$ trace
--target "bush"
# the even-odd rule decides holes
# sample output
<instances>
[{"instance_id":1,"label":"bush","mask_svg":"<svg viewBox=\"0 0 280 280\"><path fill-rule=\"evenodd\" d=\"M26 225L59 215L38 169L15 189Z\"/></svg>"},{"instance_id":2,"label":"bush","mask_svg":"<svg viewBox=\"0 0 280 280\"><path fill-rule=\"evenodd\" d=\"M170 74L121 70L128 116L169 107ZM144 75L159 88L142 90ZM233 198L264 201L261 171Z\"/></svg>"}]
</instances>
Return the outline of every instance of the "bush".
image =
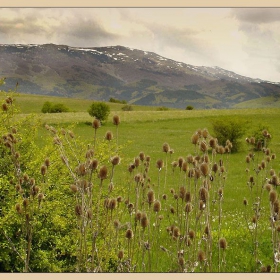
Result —
<instances>
[{"instance_id":1,"label":"bush","mask_svg":"<svg viewBox=\"0 0 280 280\"><path fill-rule=\"evenodd\" d=\"M186 107L186 110L193 110L195 108L193 106L189 105Z\"/></svg>"},{"instance_id":2,"label":"bush","mask_svg":"<svg viewBox=\"0 0 280 280\"><path fill-rule=\"evenodd\" d=\"M106 121L108 117L110 112L110 108L106 103L102 102L93 102L88 110L89 115L96 118L101 122Z\"/></svg>"},{"instance_id":3,"label":"bush","mask_svg":"<svg viewBox=\"0 0 280 280\"><path fill-rule=\"evenodd\" d=\"M109 100L109 102L113 103L126 104L127 104L127 101L125 100L119 100L111 97Z\"/></svg>"},{"instance_id":4,"label":"bush","mask_svg":"<svg viewBox=\"0 0 280 280\"><path fill-rule=\"evenodd\" d=\"M230 117L232 118L217 119L212 121L213 131L214 131L214 135L218 140L219 144L224 145L225 145L227 140L230 140L233 145L232 152L237 152L240 150L242 142L240 141L241 139L244 135L248 126L248 122L242 119L238 118L234 118Z\"/></svg>"},{"instance_id":5,"label":"bush","mask_svg":"<svg viewBox=\"0 0 280 280\"><path fill-rule=\"evenodd\" d=\"M122 107L122 110L125 111L133 111L133 107L130 105L126 105Z\"/></svg>"},{"instance_id":6,"label":"bush","mask_svg":"<svg viewBox=\"0 0 280 280\"><path fill-rule=\"evenodd\" d=\"M166 107L164 106L160 107L156 110L161 111L165 111L170 110Z\"/></svg>"},{"instance_id":7,"label":"bush","mask_svg":"<svg viewBox=\"0 0 280 280\"><path fill-rule=\"evenodd\" d=\"M69 108L64 105L65 104L59 103L52 103L48 101L44 103L42 109L41 108L42 113L55 113L68 112L70 111Z\"/></svg>"}]
</instances>

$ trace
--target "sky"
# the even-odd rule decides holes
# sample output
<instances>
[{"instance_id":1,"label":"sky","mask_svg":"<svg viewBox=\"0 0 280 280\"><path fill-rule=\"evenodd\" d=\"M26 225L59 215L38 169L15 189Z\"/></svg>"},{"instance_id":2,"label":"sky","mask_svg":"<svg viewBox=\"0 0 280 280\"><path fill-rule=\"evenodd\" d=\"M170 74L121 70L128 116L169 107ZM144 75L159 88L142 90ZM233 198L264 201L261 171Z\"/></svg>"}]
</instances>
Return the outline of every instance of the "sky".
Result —
<instances>
[{"instance_id":1,"label":"sky","mask_svg":"<svg viewBox=\"0 0 280 280\"><path fill-rule=\"evenodd\" d=\"M197 66L217 66L251 78L258 78L274 82L280 82L280 8L0 8L0 44L43 44L47 43L60 44L76 47L96 47L120 45L141 50L154 52L167 58Z\"/></svg>"}]
</instances>

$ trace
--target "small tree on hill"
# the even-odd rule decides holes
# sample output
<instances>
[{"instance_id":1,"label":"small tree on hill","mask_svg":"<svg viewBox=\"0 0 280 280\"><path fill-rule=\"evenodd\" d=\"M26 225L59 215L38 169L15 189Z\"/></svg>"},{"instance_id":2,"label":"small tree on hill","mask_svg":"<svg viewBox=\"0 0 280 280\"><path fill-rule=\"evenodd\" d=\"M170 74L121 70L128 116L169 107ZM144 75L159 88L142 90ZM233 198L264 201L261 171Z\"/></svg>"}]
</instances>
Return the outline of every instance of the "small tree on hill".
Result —
<instances>
[{"instance_id":1,"label":"small tree on hill","mask_svg":"<svg viewBox=\"0 0 280 280\"><path fill-rule=\"evenodd\" d=\"M195 108L193 106L189 105L186 107L186 110L193 110Z\"/></svg>"},{"instance_id":2,"label":"small tree on hill","mask_svg":"<svg viewBox=\"0 0 280 280\"><path fill-rule=\"evenodd\" d=\"M96 118L102 122L107 120L108 117L110 112L110 108L106 103L102 102L93 102L88 110L89 115Z\"/></svg>"}]
</instances>

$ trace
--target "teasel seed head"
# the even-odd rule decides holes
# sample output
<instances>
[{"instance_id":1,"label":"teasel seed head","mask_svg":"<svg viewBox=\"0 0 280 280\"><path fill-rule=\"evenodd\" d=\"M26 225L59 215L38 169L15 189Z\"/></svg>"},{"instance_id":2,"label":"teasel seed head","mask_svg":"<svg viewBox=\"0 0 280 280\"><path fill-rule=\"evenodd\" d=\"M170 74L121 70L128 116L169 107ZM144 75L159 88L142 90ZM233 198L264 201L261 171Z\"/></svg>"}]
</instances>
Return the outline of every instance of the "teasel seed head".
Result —
<instances>
[{"instance_id":1,"label":"teasel seed head","mask_svg":"<svg viewBox=\"0 0 280 280\"><path fill-rule=\"evenodd\" d=\"M158 201L155 201L153 207L153 211L157 213L161 210L161 205L160 201L156 200Z\"/></svg>"},{"instance_id":2,"label":"teasel seed head","mask_svg":"<svg viewBox=\"0 0 280 280\"><path fill-rule=\"evenodd\" d=\"M111 131L107 131L105 135L105 139L109 141L111 141L113 139L113 135Z\"/></svg>"},{"instance_id":3,"label":"teasel seed head","mask_svg":"<svg viewBox=\"0 0 280 280\"><path fill-rule=\"evenodd\" d=\"M22 211L21 207L19 203L17 203L15 207L16 210L19 215L20 213L21 215Z\"/></svg>"},{"instance_id":4,"label":"teasel seed head","mask_svg":"<svg viewBox=\"0 0 280 280\"><path fill-rule=\"evenodd\" d=\"M185 197L185 202L187 202L187 203L192 201L192 197L190 192L188 192L190 191L186 192Z\"/></svg>"},{"instance_id":5,"label":"teasel seed head","mask_svg":"<svg viewBox=\"0 0 280 280\"><path fill-rule=\"evenodd\" d=\"M78 187L76 185L72 184L70 187L71 191L74 193L76 193L78 191Z\"/></svg>"},{"instance_id":6,"label":"teasel seed head","mask_svg":"<svg viewBox=\"0 0 280 280\"><path fill-rule=\"evenodd\" d=\"M126 238L130 240L131 239L133 238L133 233L132 229L127 229L125 236Z\"/></svg>"},{"instance_id":7,"label":"teasel seed head","mask_svg":"<svg viewBox=\"0 0 280 280\"><path fill-rule=\"evenodd\" d=\"M276 216L278 216L280 208L280 205L279 200L276 200L273 204L274 213L278 215Z\"/></svg>"},{"instance_id":8,"label":"teasel seed head","mask_svg":"<svg viewBox=\"0 0 280 280\"><path fill-rule=\"evenodd\" d=\"M170 209L171 214L175 214L175 210L174 207L171 206Z\"/></svg>"},{"instance_id":9,"label":"teasel seed head","mask_svg":"<svg viewBox=\"0 0 280 280\"><path fill-rule=\"evenodd\" d=\"M195 170L194 177L195 179L199 179L201 177L201 173L200 169L196 168Z\"/></svg>"},{"instance_id":10,"label":"teasel seed head","mask_svg":"<svg viewBox=\"0 0 280 280\"><path fill-rule=\"evenodd\" d=\"M174 196L173 196L176 201L179 197L178 194L175 193Z\"/></svg>"},{"instance_id":11,"label":"teasel seed head","mask_svg":"<svg viewBox=\"0 0 280 280\"><path fill-rule=\"evenodd\" d=\"M23 207L26 209L29 204L29 200L26 198L24 198L23 203Z\"/></svg>"},{"instance_id":12,"label":"teasel seed head","mask_svg":"<svg viewBox=\"0 0 280 280\"><path fill-rule=\"evenodd\" d=\"M43 193L39 193L38 196L39 205L43 200L44 198L45 197Z\"/></svg>"},{"instance_id":13,"label":"teasel seed head","mask_svg":"<svg viewBox=\"0 0 280 280\"><path fill-rule=\"evenodd\" d=\"M256 224L257 220L257 216L256 218L255 214L252 218L252 223Z\"/></svg>"},{"instance_id":14,"label":"teasel seed head","mask_svg":"<svg viewBox=\"0 0 280 280\"><path fill-rule=\"evenodd\" d=\"M180 236L180 232L179 228L175 226L173 230L173 235L176 239L177 238Z\"/></svg>"},{"instance_id":15,"label":"teasel seed head","mask_svg":"<svg viewBox=\"0 0 280 280\"><path fill-rule=\"evenodd\" d=\"M121 259L119 260L123 259L124 255L124 251L123 250L119 250L118 255L118 259Z\"/></svg>"},{"instance_id":16,"label":"teasel seed head","mask_svg":"<svg viewBox=\"0 0 280 280\"><path fill-rule=\"evenodd\" d=\"M224 166L221 166L220 168L220 172L223 173L226 171Z\"/></svg>"},{"instance_id":17,"label":"teasel seed head","mask_svg":"<svg viewBox=\"0 0 280 280\"><path fill-rule=\"evenodd\" d=\"M211 138L209 141L209 146L213 149L215 149L218 144L218 140L215 138Z\"/></svg>"},{"instance_id":18,"label":"teasel seed head","mask_svg":"<svg viewBox=\"0 0 280 280\"><path fill-rule=\"evenodd\" d=\"M249 177L249 182L252 183L254 183L254 177L252 176Z\"/></svg>"},{"instance_id":19,"label":"teasel seed head","mask_svg":"<svg viewBox=\"0 0 280 280\"><path fill-rule=\"evenodd\" d=\"M183 157L179 157L178 161L178 165L180 169L182 168L184 160Z\"/></svg>"},{"instance_id":20,"label":"teasel seed head","mask_svg":"<svg viewBox=\"0 0 280 280\"><path fill-rule=\"evenodd\" d=\"M199 192L199 196L200 200L201 200L205 203L206 203L208 196L208 192L206 188L202 187L203 188L200 188Z\"/></svg>"},{"instance_id":21,"label":"teasel seed head","mask_svg":"<svg viewBox=\"0 0 280 280\"><path fill-rule=\"evenodd\" d=\"M93 159L90 163L89 165L89 169L94 171L95 170L98 168L98 160L97 159Z\"/></svg>"},{"instance_id":22,"label":"teasel seed head","mask_svg":"<svg viewBox=\"0 0 280 280\"><path fill-rule=\"evenodd\" d=\"M120 203L123 201L123 198L120 196L117 197L117 202Z\"/></svg>"},{"instance_id":23,"label":"teasel seed head","mask_svg":"<svg viewBox=\"0 0 280 280\"><path fill-rule=\"evenodd\" d=\"M109 209L110 198L109 200L109 198L105 198L104 201L103 206L105 207L103 208Z\"/></svg>"},{"instance_id":24,"label":"teasel seed head","mask_svg":"<svg viewBox=\"0 0 280 280\"><path fill-rule=\"evenodd\" d=\"M246 159L246 163L250 163L251 159L247 154Z\"/></svg>"},{"instance_id":25,"label":"teasel seed head","mask_svg":"<svg viewBox=\"0 0 280 280\"><path fill-rule=\"evenodd\" d=\"M179 189L179 197L183 199L185 198L186 190L187 189L183 186L182 185Z\"/></svg>"},{"instance_id":26,"label":"teasel seed head","mask_svg":"<svg viewBox=\"0 0 280 280\"><path fill-rule=\"evenodd\" d=\"M220 238L219 241L219 247L224 250L227 248L227 243L225 238Z\"/></svg>"},{"instance_id":27,"label":"teasel seed head","mask_svg":"<svg viewBox=\"0 0 280 280\"><path fill-rule=\"evenodd\" d=\"M212 169L213 172L216 173L217 173L217 172L219 168L217 163L214 163Z\"/></svg>"},{"instance_id":28,"label":"teasel seed head","mask_svg":"<svg viewBox=\"0 0 280 280\"><path fill-rule=\"evenodd\" d=\"M136 214L135 215L135 219L136 221L140 221L141 219L142 214L141 211L138 210Z\"/></svg>"},{"instance_id":29,"label":"teasel seed head","mask_svg":"<svg viewBox=\"0 0 280 280\"><path fill-rule=\"evenodd\" d=\"M209 133L207 129L205 127L202 131L202 136L205 140L209 135Z\"/></svg>"},{"instance_id":30,"label":"teasel seed head","mask_svg":"<svg viewBox=\"0 0 280 280\"><path fill-rule=\"evenodd\" d=\"M165 194L162 195L163 200L167 200L167 195Z\"/></svg>"},{"instance_id":31,"label":"teasel seed head","mask_svg":"<svg viewBox=\"0 0 280 280\"><path fill-rule=\"evenodd\" d=\"M7 110L8 112L8 107L7 103L3 103L2 106L2 110L6 112Z\"/></svg>"},{"instance_id":32,"label":"teasel seed head","mask_svg":"<svg viewBox=\"0 0 280 280\"><path fill-rule=\"evenodd\" d=\"M206 177L209 173L209 165L207 163L203 163L200 165L200 169L204 177L205 176Z\"/></svg>"},{"instance_id":33,"label":"teasel seed head","mask_svg":"<svg viewBox=\"0 0 280 280\"><path fill-rule=\"evenodd\" d=\"M109 208L111 211L115 209L116 209L117 204L117 200L114 198L110 200L109 204Z\"/></svg>"},{"instance_id":34,"label":"teasel seed head","mask_svg":"<svg viewBox=\"0 0 280 280\"><path fill-rule=\"evenodd\" d=\"M131 214L134 208L134 207L133 203L129 203L127 206L129 213Z\"/></svg>"},{"instance_id":35,"label":"teasel seed head","mask_svg":"<svg viewBox=\"0 0 280 280\"><path fill-rule=\"evenodd\" d=\"M156 166L159 170L159 171L164 167L164 163L162 159L159 159L158 161L157 159Z\"/></svg>"},{"instance_id":36,"label":"teasel seed head","mask_svg":"<svg viewBox=\"0 0 280 280\"><path fill-rule=\"evenodd\" d=\"M271 190L269 194L269 199L272 204L276 201L277 197L277 194L275 190Z\"/></svg>"},{"instance_id":37,"label":"teasel seed head","mask_svg":"<svg viewBox=\"0 0 280 280\"><path fill-rule=\"evenodd\" d=\"M182 166L182 170L183 172L187 172L188 170L188 163L184 161Z\"/></svg>"},{"instance_id":38,"label":"teasel seed head","mask_svg":"<svg viewBox=\"0 0 280 280\"><path fill-rule=\"evenodd\" d=\"M202 263L203 262L206 260L205 253L204 251L200 250L199 249L198 256L198 261Z\"/></svg>"},{"instance_id":39,"label":"teasel seed head","mask_svg":"<svg viewBox=\"0 0 280 280\"><path fill-rule=\"evenodd\" d=\"M113 118L113 124L117 126L120 124L120 117L118 115L114 115Z\"/></svg>"},{"instance_id":40,"label":"teasel seed head","mask_svg":"<svg viewBox=\"0 0 280 280\"><path fill-rule=\"evenodd\" d=\"M168 153L170 151L170 147L168 143L164 143L162 147L162 151L166 153Z\"/></svg>"},{"instance_id":41,"label":"teasel seed head","mask_svg":"<svg viewBox=\"0 0 280 280\"><path fill-rule=\"evenodd\" d=\"M204 202L205 201L200 200L199 203L199 207L200 211L203 211L204 210L206 206Z\"/></svg>"},{"instance_id":42,"label":"teasel seed head","mask_svg":"<svg viewBox=\"0 0 280 280\"><path fill-rule=\"evenodd\" d=\"M101 128L101 124L99 120L98 119L94 119L92 125L92 126L95 130L99 128L100 126Z\"/></svg>"},{"instance_id":43,"label":"teasel seed head","mask_svg":"<svg viewBox=\"0 0 280 280\"><path fill-rule=\"evenodd\" d=\"M140 160L143 162L145 160L145 156L144 152L140 152L139 155Z\"/></svg>"},{"instance_id":44,"label":"teasel seed head","mask_svg":"<svg viewBox=\"0 0 280 280\"><path fill-rule=\"evenodd\" d=\"M190 213L192 210L192 206L190 202L188 202L185 207L185 211L186 213Z\"/></svg>"},{"instance_id":45,"label":"teasel seed head","mask_svg":"<svg viewBox=\"0 0 280 280\"><path fill-rule=\"evenodd\" d=\"M82 216L83 211L81 205L76 205L75 208L75 214L78 216Z\"/></svg>"},{"instance_id":46,"label":"teasel seed head","mask_svg":"<svg viewBox=\"0 0 280 280\"><path fill-rule=\"evenodd\" d=\"M108 171L106 166L105 165L100 168L98 176L100 179L102 181L107 178Z\"/></svg>"},{"instance_id":47,"label":"teasel seed head","mask_svg":"<svg viewBox=\"0 0 280 280\"><path fill-rule=\"evenodd\" d=\"M149 190L147 194L149 206L150 204L150 207L153 202L154 204L155 198L154 191L153 190Z\"/></svg>"},{"instance_id":48,"label":"teasel seed head","mask_svg":"<svg viewBox=\"0 0 280 280\"><path fill-rule=\"evenodd\" d=\"M138 183L141 182L142 178L142 177L141 173L139 173L134 176L134 181Z\"/></svg>"},{"instance_id":49,"label":"teasel seed head","mask_svg":"<svg viewBox=\"0 0 280 280\"><path fill-rule=\"evenodd\" d=\"M194 133L191 138L191 143L195 145L197 145L199 140L199 136L198 133Z\"/></svg>"},{"instance_id":50,"label":"teasel seed head","mask_svg":"<svg viewBox=\"0 0 280 280\"><path fill-rule=\"evenodd\" d=\"M263 142L259 141L257 143L256 149L259 151L261 151L262 147L262 143Z\"/></svg>"},{"instance_id":51,"label":"teasel seed head","mask_svg":"<svg viewBox=\"0 0 280 280\"><path fill-rule=\"evenodd\" d=\"M271 184L267 183L265 184L265 188L269 193L271 191L273 187L272 186Z\"/></svg>"},{"instance_id":52,"label":"teasel seed head","mask_svg":"<svg viewBox=\"0 0 280 280\"><path fill-rule=\"evenodd\" d=\"M276 154L272 154L271 157L272 160L275 160L276 158Z\"/></svg>"},{"instance_id":53,"label":"teasel seed head","mask_svg":"<svg viewBox=\"0 0 280 280\"><path fill-rule=\"evenodd\" d=\"M46 175L47 167L46 165L42 165L40 170L43 177L44 176Z\"/></svg>"},{"instance_id":54,"label":"teasel seed head","mask_svg":"<svg viewBox=\"0 0 280 280\"><path fill-rule=\"evenodd\" d=\"M149 223L148 218L146 213L142 213L140 221L141 225L143 229L147 227Z\"/></svg>"},{"instance_id":55,"label":"teasel seed head","mask_svg":"<svg viewBox=\"0 0 280 280\"><path fill-rule=\"evenodd\" d=\"M135 167L138 167L140 164L140 159L141 158L137 157L135 158L134 159L134 163L133 163Z\"/></svg>"},{"instance_id":56,"label":"teasel seed head","mask_svg":"<svg viewBox=\"0 0 280 280\"><path fill-rule=\"evenodd\" d=\"M195 235L195 232L193 230L189 230L188 234L190 238L190 239L194 239Z\"/></svg>"},{"instance_id":57,"label":"teasel seed head","mask_svg":"<svg viewBox=\"0 0 280 280\"><path fill-rule=\"evenodd\" d=\"M277 175L273 175L270 181L270 183L274 186L278 186L279 184L279 180Z\"/></svg>"},{"instance_id":58,"label":"teasel seed head","mask_svg":"<svg viewBox=\"0 0 280 280\"><path fill-rule=\"evenodd\" d=\"M205 151L206 153L208 149L207 144L205 141L202 141L200 144L200 150L205 153Z\"/></svg>"},{"instance_id":59,"label":"teasel seed head","mask_svg":"<svg viewBox=\"0 0 280 280\"><path fill-rule=\"evenodd\" d=\"M118 156L113 156L115 157L111 158L111 161L112 165L118 165L120 162L120 157Z\"/></svg>"}]
</instances>

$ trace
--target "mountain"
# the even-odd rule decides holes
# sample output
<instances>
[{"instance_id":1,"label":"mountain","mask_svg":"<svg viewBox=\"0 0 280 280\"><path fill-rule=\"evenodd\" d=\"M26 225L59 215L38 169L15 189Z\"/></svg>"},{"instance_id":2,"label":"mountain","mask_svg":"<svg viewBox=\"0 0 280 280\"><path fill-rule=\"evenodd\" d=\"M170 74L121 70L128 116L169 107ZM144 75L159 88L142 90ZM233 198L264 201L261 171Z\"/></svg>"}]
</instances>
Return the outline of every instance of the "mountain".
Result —
<instances>
[{"instance_id":1,"label":"mountain","mask_svg":"<svg viewBox=\"0 0 280 280\"><path fill-rule=\"evenodd\" d=\"M166 58L154 53L120 46L82 48L51 44L37 45L0 45L0 77L6 77L6 84L0 88L6 90L14 88L17 82L19 83L18 92L26 93L72 97L108 101L110 97L121 100L125 100L131 104L163 106L181 108L191 105L197 108L232 108L250 100L269 97L280 99L280 83L276 83L242 76L230 71L217 67L194 66Z\"/></svg>"}]
</instances>

